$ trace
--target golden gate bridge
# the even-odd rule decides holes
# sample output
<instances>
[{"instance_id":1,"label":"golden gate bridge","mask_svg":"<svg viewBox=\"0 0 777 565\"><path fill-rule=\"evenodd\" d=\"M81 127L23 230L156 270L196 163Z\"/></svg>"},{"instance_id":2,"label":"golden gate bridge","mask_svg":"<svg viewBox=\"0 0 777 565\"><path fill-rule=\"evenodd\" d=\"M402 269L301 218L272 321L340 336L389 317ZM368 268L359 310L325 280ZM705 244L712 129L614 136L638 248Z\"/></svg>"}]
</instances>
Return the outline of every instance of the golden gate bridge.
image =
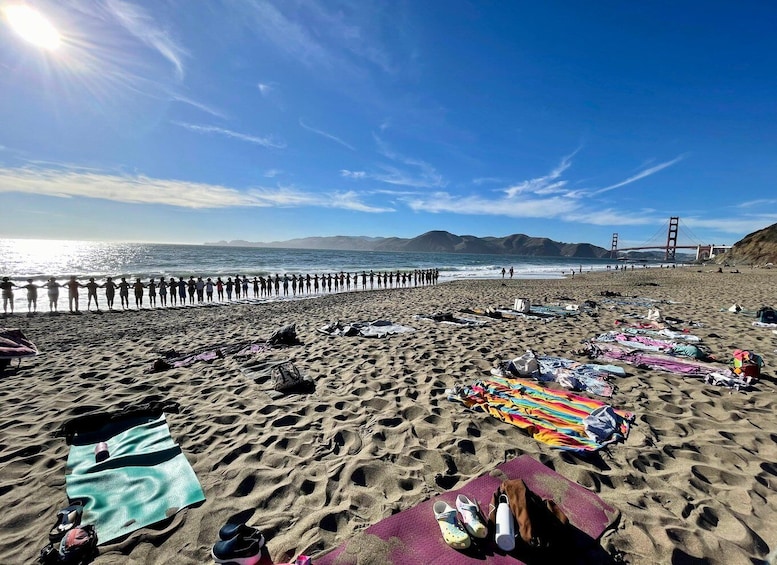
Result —
<instances>
[{"instance_id":1,"label":"golden gate bridge","mask_svg":"<svg viewBox=\"0 0 777 565\"><path fill-rule=\"evenodd\" d=\"M654 250L663 250L665 254L665 260L671 262L675 261L677 249L691 249L696 251L696 261L703 261L713 258L717 253L732 248L728 245L704 244L690 232L689 228L680 226L680 217L670 217L666 234L666 242L653 242L668 224L664 224L647 242L642 245L622 248L618 247L618 233L613 233L611 245L610 257L617 260L619 252ZM692 241L690 243L678 244L678 235L681 231L684 239Z\"/></svg>"}]
</instances>

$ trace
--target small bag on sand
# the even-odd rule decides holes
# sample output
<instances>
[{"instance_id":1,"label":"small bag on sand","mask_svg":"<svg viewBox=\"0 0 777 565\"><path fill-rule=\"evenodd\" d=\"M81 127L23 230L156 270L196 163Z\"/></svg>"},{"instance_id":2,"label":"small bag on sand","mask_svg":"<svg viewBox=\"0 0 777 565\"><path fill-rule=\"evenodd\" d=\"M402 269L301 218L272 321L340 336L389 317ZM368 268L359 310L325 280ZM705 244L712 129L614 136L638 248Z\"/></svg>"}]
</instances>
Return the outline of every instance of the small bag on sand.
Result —
<instances>
[{"instance_id":1,"label":"small bag on sand","mask_svg":"<svg viewBox=\"0 0 777 565\"><path fill-rule=\"evenodd\" d=\"M662 322L663 322L663 318L661 313L659 309L655 308L656 309L649 309L648 312L647 319L651 321Z\"/></svg>"},{"instance_id":2,"label":"small bag on sand","mask_svg":"<svg viewBox=\"0 0 777 565\"><path fill-rule=\"evenodd\" d=\"M514 306L514 310L518 312L525 313L529 313L531 309L531 301L527 298L519 298L515 299Z\"/></svg>"},{"instance_id":3,"label":"small bag on sand","mask_svg":"<svg viewBox=\"0 0 777 565\"><path fill-rule=\"evenodd\" d=\"M508 371L514 375L522 377L535 375L539 370L539 364L536 355L532 350L527 350L525 354L510 361L508 365Z\"/></svg>"},{"instance_id":4,"label":"small bag on sand","mask_svg":"<svg viewBox=\"0 0 777 565\"><path fill-rule=\"evenodd\" d=\"M291 361L287 361L274 366L271 370L271 380L273 387L276 391L286 391L297 387L303 384L304 378L296 366Z\"/></svg>"}]
</instances>

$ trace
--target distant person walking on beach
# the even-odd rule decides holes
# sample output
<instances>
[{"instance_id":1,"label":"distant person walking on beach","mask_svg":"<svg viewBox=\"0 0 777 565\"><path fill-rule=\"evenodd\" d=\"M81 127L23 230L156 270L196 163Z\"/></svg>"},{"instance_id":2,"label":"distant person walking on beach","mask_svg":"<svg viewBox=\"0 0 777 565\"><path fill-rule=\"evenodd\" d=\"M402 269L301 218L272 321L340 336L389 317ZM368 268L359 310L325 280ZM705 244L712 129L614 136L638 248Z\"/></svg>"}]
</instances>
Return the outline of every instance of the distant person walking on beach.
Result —
<instances>
[{"instance_id":1,"label":"distant person walking on beach","mask_svg":"<svg viewBox=\"0 0 777 565\"><path fill-rule=\"evenodd\" d=\"M0 289L2 292L4 313L8 314L7 313L8 306L10 303L11 314L14 310L14 304L13 287L18 286L9 280L9 277L3 277L0 283Z\"/></svg>"},{"instance_id":2,"label":"distant person walking on beach","mask_svg":"<svg viewBox=\"0 0 777 565\"><path fill-rule=\"evenodd\" d=\"M79 312L78 295L79 297L78 289L83 286L77 281L75 276L71 276L67 284L68 291L69 307L70 312L80 313Z\"/></svg>"},{"instance_id":3,"label":"distant person walking on beach","mask_svg":"<svg viewBox=\"0 0 777 565\"><path fill-rule=\"evenodd\" d=\"M96 310L99 311L99 307L97 294L97 290L100 285L96 283L94 278L90 276L88 284L84 285L87 289L88 295L88 310L90 310L91 306L92 299L94 299Z\"/></svg>"},{"instance_id":4,"label":"distant person walking on beach","mask_svg":"<svg viewBox=\"0 0 777 565\"><path fill-rule=\"evenodd\" d=\"M107 277L106 282L101 286L105 288L106 299L109 310L113 310L114 299L115 295L115 290L119 287L113 281L112 277Z\"/></svg>"},{"instance_id":5,"label":"distant person walking on beach","mask_svg":"<svg viewBox=\"0 0 777 565\"><path fill-rule=\"evenodd\" d=\"M509 275L511 279L513 278L514 274L514 269L512 265L509 270Z\"/></svg>"},{"instance_id":6,"label":"distant person walking on beach","mask_svg":"<svg viewBox=\"0 0 777 565\"><path fill-rule=\"evenodd\" d=\"M118 285L119 288L120 300L122 308L125 309L129 308L129 290L130 284L127 282L125 277L121 277L121 281Z\"/></svg>"}]
</instances>

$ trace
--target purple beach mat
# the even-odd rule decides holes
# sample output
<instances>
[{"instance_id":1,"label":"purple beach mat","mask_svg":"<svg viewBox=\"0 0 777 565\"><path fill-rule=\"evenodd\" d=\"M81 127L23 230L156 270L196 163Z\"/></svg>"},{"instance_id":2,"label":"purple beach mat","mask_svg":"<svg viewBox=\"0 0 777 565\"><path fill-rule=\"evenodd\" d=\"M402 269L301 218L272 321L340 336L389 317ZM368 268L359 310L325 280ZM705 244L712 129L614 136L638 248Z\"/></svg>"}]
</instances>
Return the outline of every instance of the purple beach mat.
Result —
<instances>
[{"instance_id":1,"label":"purple beach mat","mask_svg":"<svg viewBox=\"0 0 777 565\"><path fill-rule=\"evenodd\" d=\"M444 493L382 520L359 533L336 549L314 560L315 565L354 565L370 562L398 565L456 565L473 563L517 565L524 562L512 555L506 555L496 548L491 534L477 554L457 551L445 544L432 509L436 500L443 500L454 507L457 494L465 494L479 503L483 514L487 514L492 495L504 479L523 479L529 488L544 499L553 499L565 513L573 526L593 540L597 540L619 518L620 512L604 502L594 493L562 476L528 455L524 454L471 481L461 488Z\"/></svg>"}]
</instances>

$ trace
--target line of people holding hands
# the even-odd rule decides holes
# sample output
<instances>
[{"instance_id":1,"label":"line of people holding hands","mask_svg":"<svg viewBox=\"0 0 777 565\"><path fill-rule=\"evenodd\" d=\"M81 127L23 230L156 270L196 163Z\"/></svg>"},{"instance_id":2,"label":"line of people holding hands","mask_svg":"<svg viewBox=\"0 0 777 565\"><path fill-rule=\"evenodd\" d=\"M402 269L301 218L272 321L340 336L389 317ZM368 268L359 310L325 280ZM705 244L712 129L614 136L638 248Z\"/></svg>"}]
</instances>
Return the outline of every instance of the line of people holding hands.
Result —
<instances>
[{"instance_id":1,"label":"line of people holding hands","mask_svg":"<svg viewBox=\"0 0 777 565\"><path fill-rule=\"evenodd\" d=\"M51 277L44 284L35 284L33 279L27 279L27 285L18 285L4 276L0 284L3 300L4 313L14 308L13 287L27 290L28 313L37 312L37 289L46 288L51 312L57 312L60 288L67 289L70 312L79 312L79 289L87 288L87 309L91 309L92 302L99 311L97 290L104 289L109 311L113 310L116 291L118 292L122 309L130 308L130 294L134 295L136 309L143 307L143 299L147 294L149 306L156 307L158 297L160 306L172 306L176 306L179 299L181 305L207 302L213 302L215 290L217 301L229 300L249 297L249 287L253 290L253 298L288 295L290 286L292 295L330 292L351 291L351 283L357 291L360 277L362 290L373 289L377 280L377 287L394 288L435 284L439 276L437 268L407 272L374 272L322 274L260 276L256 276L251 280L246 276L237 275L226 280L190 276L187 282L182 276L177 280L171 276L169 280L152 278L145 284L139 277L132 283L121 277L118 283L108 276L103 284L97 283L92 276L87 283L80 283L74 275L64 284Z\"/></svg>"}]
</instances>

